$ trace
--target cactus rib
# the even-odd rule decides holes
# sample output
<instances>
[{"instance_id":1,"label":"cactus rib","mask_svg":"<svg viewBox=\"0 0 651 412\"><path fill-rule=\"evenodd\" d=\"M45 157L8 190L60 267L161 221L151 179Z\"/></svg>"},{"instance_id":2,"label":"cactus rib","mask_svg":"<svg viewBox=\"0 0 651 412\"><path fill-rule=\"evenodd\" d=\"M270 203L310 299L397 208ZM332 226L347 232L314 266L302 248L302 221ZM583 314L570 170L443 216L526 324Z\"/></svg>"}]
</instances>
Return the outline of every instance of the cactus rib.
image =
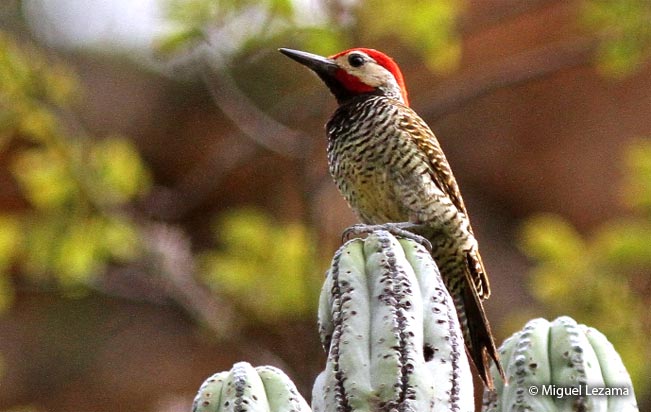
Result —
<instances>
[{"instance_id":1,"label":"cactus rib","mask_svg":"<svg viewBox=\"0 0 651 412\"><path fill-rule=\"evenodd\" d=\"M193 412L309 412L310 408L307 403L300 395L291 381L283 372L276 368L268 366L253 368L249 363L239 362L234 365L230 371L217 373L206 380L201 386L193 404Z\"/></svg>"},{"instance_id":2,"label":"cactus rib","mask_svg":"<svg viewBox=\"0 0 651 412\"><path fill-rule=\"evenodd\" d=\"M578 324L570 317L560 317L552 322L542 319L530 320L524 328L506 340L500 348L500 352L507 374L508 384L496 385L494 393L484 391L484 412L518 411L545 412L549 411L638 412L630 379L618 355L612 346L603 335L594 329ZM628 394L613 396L594 395L591 391L600 388L625 388L629 390ZM492 368L491 373L497 378L498 372Z\"/></svg>"},{"instance_id":3,"label":"cactus rib","mask_svg":"<svg viewBox=\"0 0 651 412\"><path fill-rule=\"evenodd\" d=\"M319 329L323 345L328 351L326 370L318 377L313 390L313 408L315 412L363 410L396 411L416 410L431 411L472 411L472 379L453 303L428 252L414 241L399 241L386 231L376 231L363 240L357 239L347 242L336 254L322 291L319 312Z\"/></svg>"}]
</instances>

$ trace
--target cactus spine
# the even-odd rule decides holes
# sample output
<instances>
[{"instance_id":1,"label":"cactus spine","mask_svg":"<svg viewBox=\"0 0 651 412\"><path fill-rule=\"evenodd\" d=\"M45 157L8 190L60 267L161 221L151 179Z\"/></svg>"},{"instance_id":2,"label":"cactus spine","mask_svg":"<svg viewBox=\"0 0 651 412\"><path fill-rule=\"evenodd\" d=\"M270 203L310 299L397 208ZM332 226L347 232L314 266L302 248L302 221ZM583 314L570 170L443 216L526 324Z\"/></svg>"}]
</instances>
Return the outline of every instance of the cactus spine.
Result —
<instances>
[{"instance_id":1,"label":"cactus spine","mask_svg":"<svg viewBox=\"0 0 651 412\"><path fill-rule=\"evenodd\" d=\"M495 393L484 391L484 412L519 411L543 412L552 411L579 411L634 412L638 411L630 378L618 354L605 336L595 329L577 323L569 317L560 317L552 322L542 319L530 320L523 329L506 340L500 348L501 359L507 375L508 385L496 379ZM589 393L597 388L616 391L613 396L601 396ZM573 389L576 396L568 395ZM490 371L497 377L497 370Z\"/></svg>"},{"instance_id":2,"label":"cactus spine","mask_svg":"<svg viewBox=\"0 0 651 412\"><path fill-rule=\"evenodd\" d=\"M358 410L365 411L474 411L472 378L454 305L427 250L411 240L398 240L387 232L378 230L363 240L357 239L347 242L335 255L320 297L319 327L322 343L329 354L326 367L314 384L312 405L315 412L326 412Z\"/></svg>"},{"instance_id":3,"label":"cactus spine","mask_svg":"<svg viewBox=\"0 0 651 412\"><path fill-rule=\"evenodd\" d=\"M234 365L230 371L216 373L204 382L195 398L193 405L193 412L309 412L310 408L307 403L298 392L292 381L279 369L269 366L264 366L253 368L249 363L239 362Z\"/></svg>"}]
</instances>

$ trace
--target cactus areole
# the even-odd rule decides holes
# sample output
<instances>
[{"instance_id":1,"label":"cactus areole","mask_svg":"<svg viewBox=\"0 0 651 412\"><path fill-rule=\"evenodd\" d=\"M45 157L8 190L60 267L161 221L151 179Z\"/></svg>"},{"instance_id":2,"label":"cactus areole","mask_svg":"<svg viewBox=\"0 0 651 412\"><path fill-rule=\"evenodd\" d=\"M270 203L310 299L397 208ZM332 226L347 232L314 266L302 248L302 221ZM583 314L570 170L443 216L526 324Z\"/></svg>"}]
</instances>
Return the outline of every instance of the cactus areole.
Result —
<instances>
[{"instance_id":1,"label":"cactus areole","mask_svg":"<svg viewBox=\"0 0 651 412\"><path fill-rule=\"evenodd\" d=\"M560 317L552 322L542 319L535 319L528 322L524 328L506 340L500 348L500 354L508 379L507 385L497 379L495 392L484 392L484 412L528 411L533 412L563 411L592 412L638 412L631 380L620 357L605 336L595 329L577 323L569 317ZM496 377L497 371L491 370Z\"/></svg>"},{"instance_id":2,"label":"cactus areole","mask_svg":"<svg viewBox=\"0 0 651 412\"><path fill-rule=\"evenodd\" d=\"M249 363L239 362L234 365L230 371L216 373L204 382L195 398L193 405L193 412L309 412L310 408L305 400L301 397L292 381L279 369L269 366L252 367Z\"/></svg>"},{"instance_id":3,"label":"cactus areole","mask_svg":"<svg viewBox=\"0 0 651 412\"><path fill-rule=\"evenodd\" d=\"M416 242L409 240L399 240L386 231L376 231L364 240L356 239L348 242L336 253L321 293L319 311L319 329L322 342L328 354L326 368L316 380L313 391L312 407L315 412L379 411L457 411L470 412L474 410L472 378L459 323L453 302L428 251Z\"/></svg>"}]
</instances>

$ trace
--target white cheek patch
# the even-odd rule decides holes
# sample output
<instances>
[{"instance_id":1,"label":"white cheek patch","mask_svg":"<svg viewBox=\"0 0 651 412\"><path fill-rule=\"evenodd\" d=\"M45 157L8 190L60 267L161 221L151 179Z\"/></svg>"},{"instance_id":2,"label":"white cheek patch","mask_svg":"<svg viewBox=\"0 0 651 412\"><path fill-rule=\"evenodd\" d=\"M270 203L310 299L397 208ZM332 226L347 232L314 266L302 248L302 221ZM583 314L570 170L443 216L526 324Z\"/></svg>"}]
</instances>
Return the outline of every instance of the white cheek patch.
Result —
<instances>
[{"instance_id":1,"label":"white cheek patch","mask_svg":"<svg viewBox=\"0 0 651 412\"><path fill-rule=\"evenodd\" d=\"M376 89L382 90L383 94L405 103L404 96L401 88L393 74L384 67L380 65L364 53L359 53L366 57L366 63L359 67L353 67L348 61L349 54L341 56L336 59L337 65L343 69L349 74L357 78L364 84Z\"/></svg>"},{"instance_id":2,"label":"white cheek patch","mask_svg":"<svg viewBox=\"0 0 651 412\"><path fill-rule=\"evenodd\" d=\"M389 71L375 63L368 63L360 68L351 68L355 71L350 74L353 74L360 78L365 83L369 85L374 87L378 87L386 84L390 82L396 82L392 75Z\"/></svg>"},{"instance_id":3,"label":"white cheek patch","mask_svg":"<svg viewBox=\"0 0 651 412\"><path fill-rule=\"evenodd\" d=\"M354 67L349 64L348 59L348 55L338 57L337 64L344 69L350 74L360 79L364 83L372 87L379 87L383 85L391 85L399 89L399 86L393 75L386 69L373 61L368 61L360 67ZM370 60L368 56L365 57Z\"/></svg>"}]
</instances>

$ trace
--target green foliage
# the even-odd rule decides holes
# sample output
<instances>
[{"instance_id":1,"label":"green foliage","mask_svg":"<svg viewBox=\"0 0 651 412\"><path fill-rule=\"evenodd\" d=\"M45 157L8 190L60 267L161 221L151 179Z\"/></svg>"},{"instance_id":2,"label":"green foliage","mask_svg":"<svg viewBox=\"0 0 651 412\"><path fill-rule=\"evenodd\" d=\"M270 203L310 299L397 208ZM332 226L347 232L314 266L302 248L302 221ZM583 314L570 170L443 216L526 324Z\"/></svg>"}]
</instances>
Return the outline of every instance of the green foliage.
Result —
<instances>
[{"instance_id":1,"label":"green foliage","mask_svg":"<svg viewBox=\"0 0 651 412\"><path fill-rule=\"evenodd\" d=\"M7 271L12 261L16 249L20 240L20 226L17 220L13 217L0 215L0 312L8 307L12 303L13 297L13 292L9 284L7 275Z\"/></svg>"},{"instance_id":2,"label":"green foliage","mask_svg":"<svg viewBox=\"0 0 651 412\"><path fill-rule=\"evenodd\" d=\"M373 38L381 38L387 36L394 36L401 41L424 56L427 64L433 70L439 72L449 72L456 69L461 55L461 41L456 32L455 27L458 16L461 10L461 3L456 0L412 1L407 3L393 0L375 0L365 2L359 13L359 23L365 36Z\"/></svg>"},{"instance_id":3,"label":"green foliage","mask_svg":"<svg viewBox=\"0 0 651 412\"><path fill-rule=\"evenodd\" d=\"M243 0L165 0L166 15L172 27L168 34L161 38L155 48L163 55L168 55L191 48L209 39L211 33L219 33L220 40L218 46L228 43L234 45L245 45L251 42L260 43L293 25L295 14L294 5L291 0L267 0L263 1ZM252 24L252 19L261 20L264 24ZM220 41L229 38L226 42Z\"/></svg>"},{"instance_id":4,"label":"green foliage","mask_svg":"<svg viewBox=\"0 0 651 412\"><path fill-rule=\"evenodd\" d=\"M205 281L214 290L233 297L237 304L257 318L264 321L272 321L280 317L300 317L315 307L317 299L316 294L320 279L314 277L315 270L326 265L320 265L316 253L315 240L305 226L298 224L279 224L274 222L267 216L255 210L242 209L230 212L219 218L215 226L216 233L223 245L221 250L208 252L203 255L202 273Z\"/></svg>"},{"instance_id":5,"label":"green foliage","mask_svg":"<svg viewBox=\"0 0 651 412\"><path fill-rule=\"evenodd\" d=\"M627 183L624 189L624 201L633 208L647 214L651 215L651 141L647 140L641 140L632 146L628 152L625 160L627 169L629 170L627 177Z\"/></svg>"},{"instance_id":6,"label":"green foliage","mask_svg":"<svg viewBox=\"0 0 651 412\"><path fill-rule=\"evenodd\" d=\"M108 262L129 260L137 257L139 240L138 229L121 208L145 193L149 186L149 175L135 147L126 138L115 136L99 140L72 134L66 129L66 118L60 115L79 99L80 89L74 76L64 65L47 59L28 45L20 45L0 32L0 136L6 144L11 138L17 142L9 153L9 168L28 205L24 210L0 215L0 294L0 308L7 305L11 296L6 276L9 269L15 265L26 275L41 281L52 280L69 291L78 291L92 276L101 272Z\"/></svg>"},{"instance_id":7,"label":"green foliage","mask_svg":"<svg viewBox=\"0 0 651 412\"><path fill-rule=\"evenodd\" d=\"M531 274L531 292L541 302L547 306L553 315L570 315L586 323L596 325L611 340L622 356L640 395L651 390L647 377L651 374L651 368L647 360L651 358L651 348L647 342L651 332L651 247L651 214L649 210L649 173L651 162L651 141L645 140L634 144L627 153L627 185L624 198L631 210L631 215L606 221L588 236L582 236L565 219L552 215L542 215L529 219L524 226L522 246L526 253L537 262Z\"/></svg>"},{"instance_id":8,"label":"green foliage","mask_svg":"<svg viewBox=\"0 0 651 412\"><path fill-rule=\"evenodd\" d=\"M604 73L611 76L619 77L627 75L633 72L647 59L651 56L651 3L647 0L621 0L615 1L593 0L586 0L583 7L582 22L587 28L598 33L603 40L600 46L598 57L598 65Z\"/></svg>"},{"instance_id":9,"label":"green foliage","mask_svg":"<svg viewBox=\"0 0 651 412\"><path fill-rule=\"evenodd\" d=\"M93 197L99 202L106 205L120 205L146 193L150 185L149 173L142 161L139 153L132 143L124 137L113 136L94 143L89 149L88 156L88 172L93 173L92 178L96 181L89 187L94 190Z\"/></svg>"},{"instance_id":10,"label":"green foliage","mask_svg":"<svg viewBox=\"0 0 651 412\"><path fill-rule=\"evenodd\" d=\"M169 55L185 48L194 46L198 43L205 40L204 28L208 25L216 18L219 2L215 1L197 0L170 0L165 3L166 7L166 15L172 27L166 35L160 38L155 46L158 52L163 55Z\"/></svg>"},{"instance_id":11,"label":"green foliage","mask_svg":"<svg viewBox=\"0 0 651 412\"><path fill-rule=\"evenodd\" d=\"M321 10L318 14L305 19L305 4L292 0L166 0L167 14L171 29L168 34L160 39L156 49L165 56L200 44L215 34L219 39L213 46L229 45L226 49L245 51L258 50L290 45L325 55L356 45L373 45L388 39L395 40L421 55L430 69L440 73L451 72L458 67L462 51L462 41L456 29L464 4L461 0L408 1L386 0L332 4L328 2L320 2L312 8ZM610 76L621 77L632 73L651 57L651 2L644 0L583 0L578 23L601 41L597 55L598 68ZM263 24L249 24L254 15Z\"/></svg>"},{"instance_id":12,"label":"green foliage","mask_svg":"<svg viewBox=\"0 0 651 412\"><path fill-rule=\"evenodd\" d=\"M28 46L19 46L10 38L0 31L0 139L8 139L13 132L23 133L27 137L37 140L42 140L54 132L56 121L55 116L47 105L62 106L69 105L78 93L78 86L72 75L66 67L56 62L47 61L43 56L34 49Z\"/></svg>"},{"instance_id":13,"label":"green foliage","mask_svg":"<svg viewBox=\"0 0 651 412\"><path fill-rule=\"evenodd\" d=\"M342 50L346 48L346 42L343 33L335 28L329 27L310 27L297 30L293 35L301 39L301 47L314 53L324 55L329 55L336 51Z\"/></svg>"},{"instance_id":14,"label":"green foliage","mask_svg":"<svg viewBox=\"0 0 651 412\"><path fill-rule=\"evenodd\" d=\"M354 45L352 33L360 33L354 42L369 45L391 36L423 56L430 69L440 72L448 72L456 69L461 55L461 41L455 29L462 2L458 0L412 1L407 3L396 0L375 0L367 2L334 5L325 1L314 7L322 10L321 15L305 19L305 5L293 0L268 0L260 2L247 0L167 0L167 16L173 29L159 41L156 49L164 55L168 55L191 48L210 38L210 33L219 33L220 38L228 38L227 42L242 52L291 44L319 54L328 55ZM264 24L243 25L244 20L250 22L250 16L264 16Z\"/></svg>"}]
</instances>

